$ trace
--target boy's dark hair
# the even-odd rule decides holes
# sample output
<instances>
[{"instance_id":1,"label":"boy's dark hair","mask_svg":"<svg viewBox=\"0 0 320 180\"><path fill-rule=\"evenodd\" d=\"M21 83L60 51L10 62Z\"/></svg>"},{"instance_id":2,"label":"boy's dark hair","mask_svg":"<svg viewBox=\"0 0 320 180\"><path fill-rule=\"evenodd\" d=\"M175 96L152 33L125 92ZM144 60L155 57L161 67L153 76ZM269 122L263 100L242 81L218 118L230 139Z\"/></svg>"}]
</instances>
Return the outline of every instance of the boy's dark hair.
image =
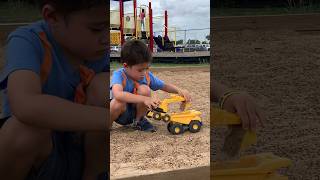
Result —
<instances>
[{"instance_id":1,"label":"boy's dark hair","mask_svg":"<svg viewBox=\"0 0 320 180\"><path fill-rule=\"evenodd\" d=\"M142 41L138 40L129 40L131 41L127 41L123 46L121 50L121 63L126 63L130 66L132 66L138 64L147 63L151 63L152 59L152 55L148 47Z\"/></svg>"},{"instance_id":2,"label":"boy's dark hair","mask_svg":"<svg viewBox=\"0 0 320 180\"><path fill-rule=\"evenodd\" d=\"M108 4L107 0L39 0L39 4L41 9L45 4L50 4L56 8L56 10L65 15L67 15L73 12L91 8L99 6L106 6L106 8Z\"/></svg>"}]
</instances>

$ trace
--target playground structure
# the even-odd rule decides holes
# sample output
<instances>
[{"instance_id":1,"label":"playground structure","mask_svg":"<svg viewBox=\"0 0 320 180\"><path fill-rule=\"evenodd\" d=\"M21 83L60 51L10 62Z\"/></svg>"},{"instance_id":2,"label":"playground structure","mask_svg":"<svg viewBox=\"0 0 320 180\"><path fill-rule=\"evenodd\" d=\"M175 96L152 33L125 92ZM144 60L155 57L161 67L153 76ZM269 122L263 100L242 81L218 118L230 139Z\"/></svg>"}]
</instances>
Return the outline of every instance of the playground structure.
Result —
<instances>
[{"instance_id":1,"label":"playground structure","mask_svg":"<svg viewBox=\"0 0 320 180\"><path fill-rule=\"evenodd\" d=\"M141 5L137 6L137 0L111 0L114 1L119 2L119 10L110 10L110 43L112 51L110 61L119 61L120 57L119 52L125 40L134 39L138 39L144 42L149 47L150 51L155 52L153 62L162 63L209 63L210 51L198 50L188 51L188 47L177 45L177 31L182 31L175 28L177 27L169 27L168 20L169 16L167 10L164 10L164 15L160 16L154 16L151 2L150 0L148 5ZM130 2L133 1L133 11L124 13L124 2ZM144 27L142 30L141 21L139 17L142 11L142 8L145 12ZM154 33L154 25L157 29ZM184 37L186 42L186 30ZM161 31L158 31L160 27Z\"/></svg>"},{"instance_id":2,"label":"playground structure","mask_svg":"<svg viewBox=\"0 0 320 180\"><path fill-rule=\"evenodd\" d=\"M136 0L112 0L119 2L119 10L110 10L110 30L111 28L110 35L111 45L122 46L125 41L125 37L128 37L130 39L139 39L144 41L148 45L150 50L154 53L154 41L159 48L164 51L175 51L176 41L176 36L175 27L171 28L175 35L173 43L169 40L168 31L169 33L168 20L168 14L166 9L164 12L164 16L157 16L158 17L153 16L152 5L150 0L148 5L143 5L137 6ZM164 32L163 36L160 35L154 38L154 32L153 28L154 20L164 17L164 22L163 26ZM133 12L124 14L124 2L128 1L133 1ZM141 15L142 9L145 14L144 23L144 27L142 30L142 23L139 17Z\"/></svg>"},{"instance_id":3,"label":"playground structure","mask_svg":"<svg viewBox=\"0 0 320 180\"><path fill-rule=\"evenodd\" d=\"M147 117L151 118L151 117L156 120L162 120L168 123L167 126L168 131L174 135L181 134L187 130L188 130L193 133L199 132L201 128L202 124L201 117L200 118L201 112L193 110L186 110L192 105L189 103L185 103L185 99L183 97L176 95L171 94L171 97L163 100L158 108L154 109L155 110L147 112ZM183 103L182 106L181 111L183 112L171 113L169 115L169 104L174 103L176 103L179 102Z\"/></svg>"},{"instance_id":4,"label":"playground structure","mask_svg":"<svg viewBox=\"0 0 320 180\"><path fill-rule=\"evenodd\" d=\"M249 155L241 157L239 160L219 161L213 162L212 169L212 175L215 180L287 180L288 177L277 174L277 170L281 168L287 167L291 165L291 161L289 159L283 158L278 157L271 153L260 153L262 154ZM239 117L231 113L227 112L223 110L212 107L211 110L211 122L213 126L227 126L238 125L242 123ZM251 145L257 143L256 134L247 130L246 133L243 137L240 148L240 150L244 150Z\"/></svg>"}]
</instances>

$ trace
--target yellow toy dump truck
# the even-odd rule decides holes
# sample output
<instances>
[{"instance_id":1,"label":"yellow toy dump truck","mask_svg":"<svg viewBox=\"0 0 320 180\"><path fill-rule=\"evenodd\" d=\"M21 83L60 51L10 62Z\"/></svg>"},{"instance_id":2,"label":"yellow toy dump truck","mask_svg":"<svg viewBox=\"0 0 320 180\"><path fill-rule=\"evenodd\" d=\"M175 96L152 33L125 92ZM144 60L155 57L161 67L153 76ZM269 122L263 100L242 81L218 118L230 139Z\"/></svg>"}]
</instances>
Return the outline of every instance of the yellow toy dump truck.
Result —
<instances>
[{"instance_id":1,"label":"yellow toy dump truck","mask_svg":"<svg viewBox=\"0 0 320 180\"><path fill-rule=\"evenodd\" d=\"M171 116L171 119L167 126L168 131L173 134L181 134L185 131L188 130L193 133L199 132L202 126L202 122L200 117L201 113L201 112L193 110L187 110L189 111L184 111L180 113L173 113L169 116Z\"/></svg>"},{"instance_id":2,"label":"yellow toy dump truck","mask_svg":"<svg viewBox=\"0 0 320 180\"><path fill-rule=\"evenodd\" d=\"M291 161L286 158L281 158L270 153L263 153L257 154L244 156L237 160L221 160L214 162L211 168L211 179L220 180L288 180L288 177L277 174L278 169L287 167L291 165ZM241 124L240 118L234 114L225 111L217 108L211 107L211 122L213 126L224 126L237 125ZM241 140L240 151L251 145L256 143L256 133L246 131ZM225 139L228 140L228 137Z\"/></svg>"},{"instance_id":3,"label":"yellow toy dump truck","mask_svg":"<svg viewBox=\"0 0 320 180\"><path fill-rule=\"evenodd\" d=\"M183 108L182 112L174 113L168 113L169 109L169 104L178 102L185 103L185 100L183 97L176 95L171 94L170 98L164 99L159 106L159 107L147 113L147 117L152 118L156 120L162 120L166 122L168 122L167 128L170 133L177 135L177 134L181 134L187 130L188 130L193 133L199 132L201 128L202 124L201 117L200 118L201 112L193 110L186 110L189 106L190 108L190 103L186 103Z\"/></svg>"}]
</instances>

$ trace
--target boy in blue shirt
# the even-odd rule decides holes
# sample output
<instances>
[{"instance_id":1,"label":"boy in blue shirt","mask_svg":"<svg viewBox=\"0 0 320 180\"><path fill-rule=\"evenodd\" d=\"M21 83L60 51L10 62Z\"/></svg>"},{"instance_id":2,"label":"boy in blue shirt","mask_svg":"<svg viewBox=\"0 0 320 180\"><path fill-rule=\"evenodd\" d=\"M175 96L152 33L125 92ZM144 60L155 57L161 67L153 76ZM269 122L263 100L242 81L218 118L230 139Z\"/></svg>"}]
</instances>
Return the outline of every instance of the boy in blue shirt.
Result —
<instances>
[{"instance_id":1,"label":"boy in blue shirt","mask_svg":"<svg viewBox=\"0 0 320 180\"><path fill-rule=\"evenodd\" d=\"M108 45L109 24L107 16L107 0L99 0L68 1L58 0L42 0L41 5L43 20L28 26L19 28L9 35L6 49L5 66L0 77L0 88L3 93L3 118L0 124L0 169L1 179L19 180L23 179L70 180L82 180L97 179L98 175L106 171L107 150L105 149L107 141L106 135L109 114L106 90L109 80L109 60L106 52Z\"/></svg>"},{"instance_id":2,"label":"boy in blue shirt","mask_svg":"<svg viewBox=\"0 0 320 180\"><path fill-rule=\"evenodd\" d=\"M131 40L124 44L121 51L121 61L124 67L114 71L111 82L110 91L110 98L111 126L113 121L122 125L133 125L143 131L155 132L156 129L145 117L147 111L158 106L160 102L157 98L151 96L151 91L162 90L169 93L175 93L184 97L188 101L192 100L188 91L177 87L175 85L164 82L155 76L148 70L151 64L152 59L152 55L147 46L142 42L138 40Z\"/></svg>"}]
</instances>

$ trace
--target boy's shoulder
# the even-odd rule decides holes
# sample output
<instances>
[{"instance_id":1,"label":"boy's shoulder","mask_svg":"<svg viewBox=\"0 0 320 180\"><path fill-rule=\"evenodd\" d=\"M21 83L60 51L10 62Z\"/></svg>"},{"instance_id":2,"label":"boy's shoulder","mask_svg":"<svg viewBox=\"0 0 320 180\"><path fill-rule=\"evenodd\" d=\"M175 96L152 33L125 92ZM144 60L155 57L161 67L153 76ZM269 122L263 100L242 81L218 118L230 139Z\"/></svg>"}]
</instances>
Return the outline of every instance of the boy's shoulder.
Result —
<instances>
[{"instance_id":1,"label":"boy's shoulder","mask_svg":"<svg viewBox=\"0 0 320 180\"><path fill-rule=\"evenodd\" d=\"M13 37L19 37L24 38L28 40L32 39L33 38L37 38L39 33L42 32L46 32L47 34L48 28L45 22L43 21L38 21L31 24L24 26L19 27L9 34L8 39L9 40Z\"/></svg>"},{"instance_id":2,"label":"boy's shoulder","mask_svg":"<svg viewBox=\"0 0 320 180\"><path fill-rule=\"evenodd\" d=\"M34 48L38 49L42 49L42 45L40 37L40 32L44 32L47 36L48 38L48 28L45 22L43 21L38 21L31 24L24 26L19 27L9 34L7 38L7 43L10 43L12 39L15 39L15 43L14 44L18 46L19 42L23 42L21 43L27 42L27 43L32 45Z\"/></svg>"},{"instance_id":3,"label":"boy's shoulder","mask_svg":"<svg viewBox=\"0 0 320 180\"><path fill-rule=\"evenodd\" d=\"M113 76L119 76L120 75L121 77L122 73L125 73L124 68L120 68L113 71Z\"/></svg>"}]
</instances>

